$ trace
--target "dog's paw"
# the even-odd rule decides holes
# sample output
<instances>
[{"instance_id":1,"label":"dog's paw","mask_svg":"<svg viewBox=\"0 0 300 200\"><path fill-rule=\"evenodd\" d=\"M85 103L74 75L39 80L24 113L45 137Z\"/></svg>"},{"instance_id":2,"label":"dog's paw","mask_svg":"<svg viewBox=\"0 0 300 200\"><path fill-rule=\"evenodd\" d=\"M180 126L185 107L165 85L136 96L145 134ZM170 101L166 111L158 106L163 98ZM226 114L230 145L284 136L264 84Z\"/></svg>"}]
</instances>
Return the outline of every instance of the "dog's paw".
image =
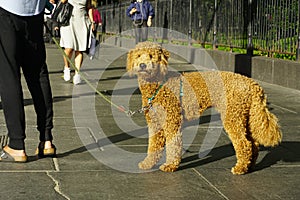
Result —
<instances>
[{"instance_id":1,"label":"dog's paw","mask_svg":"<svg viewBox=\"0 0 300 200\"><path fill-rule=\"evenodd\" d=\"M178 166L173 164L164 164L159 167L159 168L161 171L168 172L173 172L177 170L178 168Z\"/></svg>"},{"instance_id":2,"label":"dog's paw","mask_svg":"<svg viewBox=\"0 0 300 200\"><path fill-rule=\"evenodd\" d=\"M248 172L248 168L242 167L238 165L237 165L231 169L232 174L238 175L242 175L247 173Z\"/></svg>"},{"instance_id":3,"label":"dog's paw","mask_svg":"<svg viewBox=\"0 0 300 200\"><path fill-rule=\"evenodd\" d=\"M148 162L146 161L148 160L143 160L145 161L141 161L138 165L139 168L145 170L151 169L151 168L155 165Z\"/></svg>"}]
</instances>

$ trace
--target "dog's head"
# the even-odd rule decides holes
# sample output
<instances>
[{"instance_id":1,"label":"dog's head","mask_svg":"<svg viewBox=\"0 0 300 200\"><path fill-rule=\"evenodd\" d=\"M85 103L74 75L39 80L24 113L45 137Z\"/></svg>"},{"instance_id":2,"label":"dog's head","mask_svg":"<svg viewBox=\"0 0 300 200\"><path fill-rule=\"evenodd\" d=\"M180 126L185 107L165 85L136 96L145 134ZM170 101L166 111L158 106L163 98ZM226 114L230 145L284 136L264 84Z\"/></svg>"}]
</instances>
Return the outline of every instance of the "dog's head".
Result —
<instances>
[{"instance_id":1,"label":"dog's head","mask_svg":"<svg viewBox=\"0 0 300 200\"><path fill-rule=\"evenodd\" d=\"M138 75L138 77L146 80L157 79L166 75L167 71L168 60L170 56L169 52L165 49L160 46L159 44L151 42L140 42L142 43L138 43L134 49L130 50L127 56L127 70L130 74L131 75Z\"/></svg>"}]
</instances>

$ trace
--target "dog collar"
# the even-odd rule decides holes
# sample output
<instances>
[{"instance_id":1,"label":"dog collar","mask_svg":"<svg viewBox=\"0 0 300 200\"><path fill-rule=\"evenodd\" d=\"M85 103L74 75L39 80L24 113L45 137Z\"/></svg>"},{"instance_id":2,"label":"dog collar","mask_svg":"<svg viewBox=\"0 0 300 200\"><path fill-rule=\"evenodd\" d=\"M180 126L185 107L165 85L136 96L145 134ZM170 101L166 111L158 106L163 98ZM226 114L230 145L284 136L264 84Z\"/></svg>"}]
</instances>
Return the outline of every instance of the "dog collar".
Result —
<instances>
[{"instance_id":1,"label":"dog collar","mask_svg":"<svg viewBox=\"0 0 300 200\"><path fill-rule=\"evenodd\" d=\"M153 100L158 93L159 91L162 87L164 83L164 81L157 89L153 95L149 98L148 99L148 104L151 105ZM183 82L181 78L180 81L180 95L179 93L180 97L183 97L184 94L183 89Z\"/></svg>"},{"instance_id":2,"label":"dog collar","mask_svg":"<svg viewBox=\"0 0 300 200\"><path fill-rule=\"evenodd\" d=\"M152 102L155 97L158 93L161 88L162 88L163 84L163 82L157 89L153 95L149 98L148 99L148 103L149 105L153 103Z\"/></svg>"},{"instance_id":3,"label":"dog collar","mask_svg":"<svg viewBox=\"0 0 300 200\"><path fill-rule=\"evenodd\" d=\"M149 98L148 99L148 106L145 106L138 110L134 111L129 110L126 112L127 116L132 116L136 113L140 113L144 112L153 108L152 106L152 102L155 97L158 93L159 91L162 87L165 82L165 80L157 89L153 95ZM181 78L180 80L180 95L179 93L180 98L180 102L182 101L181 99L183 96L184 95L183 90L183 82Z\"/></svg>"}]
</instances>

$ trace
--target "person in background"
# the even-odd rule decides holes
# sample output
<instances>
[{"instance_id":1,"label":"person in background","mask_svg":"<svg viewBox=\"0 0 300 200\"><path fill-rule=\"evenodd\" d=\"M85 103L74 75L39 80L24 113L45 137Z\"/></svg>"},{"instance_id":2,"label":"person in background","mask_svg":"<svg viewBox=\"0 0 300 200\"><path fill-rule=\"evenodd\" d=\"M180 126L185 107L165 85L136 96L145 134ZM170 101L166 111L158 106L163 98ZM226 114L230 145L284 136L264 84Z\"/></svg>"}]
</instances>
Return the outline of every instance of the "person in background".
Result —
<instances>
[{"instance_id":1,"label":"person in background","mask_svg":"<svg viewBox=\"0 0 300 200\"><path fill-rule=\"evenodd\" d=\"M91 27L92 31L91 40L91 45L89 51L89 55L91 60L92 60L95 54L97 41L97 34L98 26L101 26L102 24L102 20L101 15L97 8L97 1L93 0L92 3L92 7L93 8L89 9L89 16L91 20L92 18L92 23Z\"/></svg>"},{"instance_id":2,"label":"person in background","mask_svg":"<svg viewBox=\"0 0 300 200\"><path fill-rule=\"evenodd\" d=\"M81 83L81 78L79 73L83 60L83 52L86 51L89 44L88 37L87 38L90 24L93 19L89 18L88 13L89 9L91 9L91 0L68 0L68 1L73 7L72 16L71 16L69 25L67 26L60 27L60 44L64 49L66 55L71 59L74 51L75 55L75 66L77 69L73 78L73 84L77 85L77 84ZM64 57L64 63L65 65L63 70L64 74L63 76L65 81L70 81L71 77L70 63L68 61L66 57ZM62 3L65 3L67 0L61 0Z\"/></svg>"},{"instance_id":3,"label":"person in background","mask_svg":"<svg viewBox=\"0 0 300 200\"><path fill-rule=\"evenodd\" d=\"M52 38L52 36L59 36L56 34L55 27L55 23L53 21L52 16L52 12L46 9L44 17L45 17L45 21L47 25L48 29L49 27L49 32L46 28L45 33L45 38L44 38L46 42L53 43ZM55 10L56 6L56 1L58 0L49 0L49 1L53 6L53 10Z\"/></svg>"},{"instance_id":4,"label":"person in background","mask_svg":"<svg viewBox=\"0 0 300 200\"><path fill-rule=\"evenodd\" d=\"M21 82L21 67L30 92L32 97L37 118L37 128L39 132L39 138L40 142L36 152L39 156L54 156L56 152L56 148L52 143L53 138L51 131L53 127L53 122L52 95L48 71L46 63L46 53L43 38L43 31L44 11L46 4L46 0L28 0L24 1L14 0L0 0L0 22L1 26L0 33L0 87L1 103L5 118L9 141L8 144L1 149L0 158L0 162L8 161L13 162L27 162L27 157L25 147L25 116L23 98L23 92Z\"/></svg>"},{"instance_id":5,"label":"person in background","mask_svg":"<svg viewBox=\"0 0 300 200\"><path fill-rule=\"evenodd\" d=\"M135 29L135 33L136 43L146 41L148 37L148 28L146 27L150 27L152 24L152 20L154 17L154 10L152 6L148 0L133 0L129 6L126 11L126 15L130 17L133 23L133 25Z\"/></svg>"},{"instance_id":6,"label":"person in background","mask_svg":"<svg viewBox=\"0 0 300 200\"><path fill-rule=\"evenodd\" d=\"M95 36L96 36L97 32L98 26L101 26L102 24L102 20L101 15L97 8L98 6L98 5L97 1L93 0L92 3L92 7L89 11L89 15L93 15L91 16L93 20L92 23L92 29Z\"/></svg>"}]
</instances>

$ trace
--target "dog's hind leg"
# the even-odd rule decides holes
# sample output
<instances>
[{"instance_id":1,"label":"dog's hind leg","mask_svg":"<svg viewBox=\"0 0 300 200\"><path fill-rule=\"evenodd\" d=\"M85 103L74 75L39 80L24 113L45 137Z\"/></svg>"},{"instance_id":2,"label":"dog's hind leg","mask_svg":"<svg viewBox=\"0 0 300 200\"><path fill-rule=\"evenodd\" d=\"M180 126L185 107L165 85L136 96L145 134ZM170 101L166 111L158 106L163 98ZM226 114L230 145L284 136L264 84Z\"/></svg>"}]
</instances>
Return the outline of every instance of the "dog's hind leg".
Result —
<instances>
[{"instance_id":1,"label":"dog's hind leg","mask_svg":"<svg viewBox=\"0 0 300 200\"><path fill-rule=\"evenodd\" d=\"M153 134L151 133L153 129L149 128L148 149L147 153L147 157L142 161L138 165L140 169L150 169L159 161L162 156L164 148L165 142L165 140L163 130L159 130L157 133Z\"/></svg>"},{"instance_id":2,"label":"dog's hind leg","mask_svg":"<svg viewBox=\"0 0 300 200\"><path fill-rule=\"evenodd\" d=\"M167 134L166 139L166 162L162 165L160 166L160 170L167 172L172 172L177 170L181 161L182 153L182 134L180 130L178 130L178 132L174 134Z\"/></svg>"},{"instance_id":3,"label":"dog's hind leg","mask_svg":"<svg viewBox=\"0 0 300 200\"><path fill-rule=\"evenodd\" d=\"M230 115L231 121L230 119L226 122L224 123L224 127L230 138L236 153L237 162L235 166L230 171L234 174L243 174L247 173L250 166L253 165L253 159L256 160L258 152L256 148L254 143L248 140L247 135L247 131L245 125L241 121L237 120L231 120L234 119L238 119L231 116ZM254 154L256 155L253 155L253 150L255 150Z\"/></svg>"}]
</instances>

